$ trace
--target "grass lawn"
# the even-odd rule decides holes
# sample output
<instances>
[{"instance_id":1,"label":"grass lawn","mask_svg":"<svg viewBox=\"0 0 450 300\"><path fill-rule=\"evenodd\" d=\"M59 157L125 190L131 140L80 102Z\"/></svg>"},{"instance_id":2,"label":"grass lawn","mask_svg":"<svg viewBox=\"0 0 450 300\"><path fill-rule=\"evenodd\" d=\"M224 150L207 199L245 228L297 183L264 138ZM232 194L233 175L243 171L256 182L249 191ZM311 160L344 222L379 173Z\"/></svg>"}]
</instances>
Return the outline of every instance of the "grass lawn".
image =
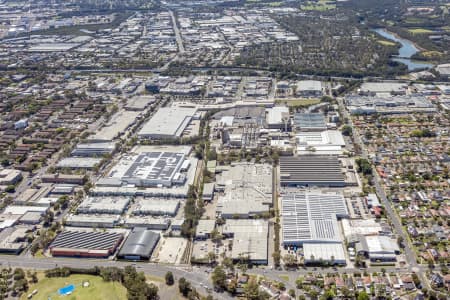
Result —
<instances>
[{"instance_id":1,"label":"grass lawn","mask_svg":"<svg viewBox=\"0 0 450 300\"><path fill-rule=\"evenodd\" d=\"M287 275L279 275L280 278L285 281L289 282L289 276Z\"/></svg>"},{"instance_id":2,"label":"grass lawn","mask_svg":"<svg viewBox=\"0 0 450 300\"><path fill-rule=\"evenodd\" d=\"M304 5L301 5L301 9L303 10L307 10L324 11L334 9L336 8L336 2L332 0L319 0L319 2L312 2L306 1Z\"/></svg>"},{"instance_id":3,"label":"grass lawn","mask_svg":"<svg viewBox=\"0 0 450 300\"><path fill-rule=\"evenodd\" d=\"M431 57L442 56L443 54L442 52L436 51L424 51L423 50L422 55L426 57Z\"/></svg>"},{"instance_id":4,"label":"grass lawn","mask_svg":"<svg viewBox=\"0 0 450 300\"><path fill-rule=\"evenodd\" d=\"M410 24L419 24L423 22L423 20L419 18L411 17L407 18L406 18L404 22Z\"/></svg>"},{"instance_id":5,"label":"grass lawn","mask_svg":"<svg viewBox=\"0 0 450 300\"><path fill-rule=\"evenodd\" d=\"M385 46L394 46L397 45L393 42L388 41L384 40L377 40L377 42Z\"/></svg>"},{"instance_id":6,"label":"grass lawn","mask_svg":"<svg viewBox=\"0 0 450 300\"><path fill-rule=\"evenodd\" d=\"M415 28L413 29L409 29L408 31L413 34L426 34L433 33L433 31L428 29L422 28Z\"/></svg>"},{"instance_id":7,"label":"grass lawn","mask_svg":"<svg viewBox=\"0 0 450 300\"><path fill-rule=\"evenodd\" d=\"M37 258L45 258L47 257L43 254L43 250L41 249L39 249L35 254L34 256Z\"/></svg>"},{"instance_id":8,"label":"grass lawn","mask_svg":"<svg viewBox=\"0 0 450 300\"><path fill-rule=\"evenodd\" d=\"M127 292L124 286L116 282L104 282L102 278L98 276L86 275L72 275L68 277L64 277L48 278L44 277L36 284L29 287L29 294L36 288L39 292L31 299L38 300L58 300L62 299L67 300L119 300L126 299ZM59 289L70 284L74 284L76 287L73 293L67 296L61 296L57 293ZM89 287L82 287L83 281L89 281ZM19 299L23 300L27 299L28 292L26 293Z\"/></svg>"},{"instance_id":9,"label":"grass lawn","mask_svg":"<svg viewBox=\"0 0 450 300\"><path fill-rule=\"evenodd\" d=\"M284 3L282 2L272 2L268 4L270 5L268 6L273 7L279 7Z\"/></svg>"},{"instance_id":10,"label":"grass lawn","mask_svg":"<svg viewBox=\"0 0 450 300\"><path fill-rule=\"evenodd\" d=\"M277 100L276 103L279 104L285 104L290 107L306 107L317 104L321 102L320 99L288 99L284 100Z\"/></svg>"}]
</instances>

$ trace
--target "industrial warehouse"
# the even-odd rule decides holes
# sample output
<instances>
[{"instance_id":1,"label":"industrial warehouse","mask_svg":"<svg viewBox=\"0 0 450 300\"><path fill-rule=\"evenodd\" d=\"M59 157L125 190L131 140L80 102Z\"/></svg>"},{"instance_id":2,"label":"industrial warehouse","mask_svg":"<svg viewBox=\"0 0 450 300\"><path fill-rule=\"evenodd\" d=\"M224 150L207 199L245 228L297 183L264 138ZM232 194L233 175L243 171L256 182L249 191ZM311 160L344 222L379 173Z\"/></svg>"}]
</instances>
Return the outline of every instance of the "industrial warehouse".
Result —
<instances>
[{"instance_id":1,"label":"industrial warehouse","mask_svg":"<svg viewBox=\"0 0 450 300\"><path fill-rule=\"evenodd\" d=\"M135 154L124 156L109 174L109 178L112 178L122 182L126 185L134 185L140 187L154 187L161 186L170 187L173 185L182 185L186 181L186 177L185 173L190 166L190 160L186 158L185 153L163 152L146 152L144 153Z\"/></svg>"},{"instance_id":2,"label":"industrial warehouse","mask_svg":"<svg viewBox=\"0 0 450 300\"><path fill-rule=\"evenodd\" d=\"M217 183L217 189L225 193L219 196L217 207L217 212L224 218L230 219L233 218L247 218L260 215L267 213L273 201L272 196L273 185L272 174L272 167L269 165L259 164L237 163L222 171Z\"/></svg>"},{"instance_id":3,"label":"industrial warehouse","mask_svg":"<svg viewBox=\"0 0 450 300\"><path fill-rule=\"evenodd\" d=\"M180 202L179 199L152 198L137 198L131 209L134 215L155 215L172 216L176 215L180 206Z\"/></svg>"},{"instance_id":4,"label":"industrial warehouse","mask_svg":"<svg viewBox=\"0 0 450 300\"><path fill-rule=\"evenodd\" d=\"M117 249L124 238L124 234L115 232L101 231L103 232L85 231L72 231L66 230L59 234L51 244L49 247L50 253L54 256L70 256L75 257L98 258L106 258L114 254Z\"/></svg>"},{"instance_id":5,"label":"industrial warehouse","mask_svg":"<svg viewBox=\"0 0 450 300\"><path fill-rule=\"evenodd\" d=\"M339 187L343 187L346 185L345 178L341 169L341 164L337 157L329 156L307 155L309 156L288 157L286 156L280 157L280 182L282 186L306 186Z\"/></svg>"},{"instance_id":6,"label":"industrial warehouse","mask_svg":"<svg viewBox=\"0 0 450 300\"><path fill-rule=\"evenodd\" d=\"M320 155L341 155L345 146L345 142L343 137L340 131L334 130L326 130L324 131L302 132L297 133L296 137L297 141L297 154Z\"/></svg>"},{"instance_id":7,"label":"industrial warehouse","mask_svg":"<svg viewBox=\"0 0 450 300\"><path fill-rule=\"evenodd\" d=\"M133 260L149 260L154 250L160 239L160 234L144 228L136 228L131 231L123 245L118 254L118 259Z\"/></svg>"},{"instance_id":8,"label":"industrial warehouse","mask_svg":"<svg viewBox=\"0 0 450 300\"><path fill-rule=\"evenodd\" d=\"M171 139L180 138L186 128L194 117L197 110L196 108L182 107L161 107L158 111L143 127L138 134L139 137L145 139Z\"/></svg>"},{"instance_id":9,"label":"industrial warehouse","mask_svg":"<svg viewBox=\"0 0 450 300\"><path fill-rule=\"evenodd\" d=\"M322 131L327 129L327 126L324 115L321 113L296 113L293 119L295 128L299 131Z\"/></svg>"},{"instance_id":10,"label":"industrial warehouse","mask_svg":"<svg viewBox=\"0 0 450 300\"><path fill-rule=\"evenodd\" d=\"M348 217L348 212L343 195L338 193L330 193L296 192L282 195L282 242L285 247L294 246L302 246L306 265L321 262L327 262L331 264L335 264L346 265L346 259L343 244L343 238L340 231L338 223L338 218Z\"/></svg>"},{"instance_id":11,"label":"industrial warehouse","mask_svg":"<svg viewBox=\"0 0 450 300\"><path fill-rule=\"evenodd\" d=\"M116 148L115 143L109 142L102 142L100 143L81 143L76 145L74 149L71 153L72 156L89 157L101 157L107 154L112 154Z\"/></svg>"},{"instance_id":12,"label":"industrial warehouse","mask_svg":"<svg viewBox=\"0 0 450 300\"><path fill-rule=\"evenodd\" d=\"M283 234L283 245L300 245L306 242L339 242L343 240L339 231L337 222L337 218L341 218L348 217L348 212L343 195L338 193L323 193L301 192L291 193L282 195L282 212Z\"/></svg>"},{"instance_id":13,"label":"industrial warehouse","mask_svg":"<svg viewBox=\"0 0 450 300\"><path fill-rule=\"evenodd\" d=\"M83 201L78 207L77 212L81 213L90 214L120 214L125 211L130 202L130 198L126 197L112 197L114 198L106 197L86 197Z\"/></svg>"},{"instance_id":14,"label":"industrial warehouse","mask_svg":"<svg viewBox=\"0 0 450 300\"><path fill-rule=\"evenodd\" d=\"M268 221L264 220L242 220L227 220L225 225L223 227L223 235L229 237L233 237L231 257L234 261L238 261L243 257L247 257L249 261L254 264L267 264L268 260Z\"/></svg>"}]
</instances>

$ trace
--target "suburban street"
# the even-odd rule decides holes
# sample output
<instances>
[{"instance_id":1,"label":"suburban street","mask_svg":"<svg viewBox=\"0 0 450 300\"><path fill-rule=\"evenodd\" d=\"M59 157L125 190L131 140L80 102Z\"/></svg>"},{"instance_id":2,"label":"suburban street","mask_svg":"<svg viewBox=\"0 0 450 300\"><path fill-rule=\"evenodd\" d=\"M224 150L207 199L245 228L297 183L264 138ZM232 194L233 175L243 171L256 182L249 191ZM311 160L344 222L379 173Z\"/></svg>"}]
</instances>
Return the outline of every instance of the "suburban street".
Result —
<instances>
[{"instance_id":1,"label":"suburban street","mask_svg":"<svg viewBox=\"0 0 450 300\"><path fill-rule=\"evenodd\" d=\"M422 268L421 269L417 263L417 259L407 234L403 229L399 216L393 208L383 188L380 184L381 180L374 165L371 169L375 179L374 182L376 193L381 200L384 206L386 214L393 226L396 234L403 239L405 257L410 271L417 273L423 286L424 283L427 288L431 288ZM343 117L348 119L353 131L354 142L361 148L361 157L370 160L370 158L359 133L353 125L351 117L346 109L342 98L337 98L340 109L343 113Z\"/></svg>"},{"instance_id":2,"label":"suburban street","mask_svg":"<svg viewBox=\"0 0 450 300\"><path fill-rule=\"evenodd\" d=\"M212 290L212 284L210 276L212 269L211 267L182 265L168 265L151 263L108 260L69 258L39 258L19 256L1 256L0 263L2 267L18 267L26 269L45 270L60 267L87 268L91 268L95 266L102 267L116 267L123 268L130 265L134 266L137 270L153 276L164 278L166 272L170 271L174 274L176 281L183 276L200 292L204 294L211 292L215 299L233 299L226 292L222 293L217 293ZM398 268L389 266L383 267L371 267L363 269L353 268L303 268L288 270L277 270L264 267L255 267L248 270L247 273L262 276L272 280L283 282L287 289L295 289L295 282L298 277L302 275L312 274L317 275L321 274L324 275L330 273L347 274L369 272L367 273L381 272L383 268L386 272L406 273L411 272L410 268ZM417 266L416 272L423 274L427 268L426 266Z\"/></svg>"}]
</instances>

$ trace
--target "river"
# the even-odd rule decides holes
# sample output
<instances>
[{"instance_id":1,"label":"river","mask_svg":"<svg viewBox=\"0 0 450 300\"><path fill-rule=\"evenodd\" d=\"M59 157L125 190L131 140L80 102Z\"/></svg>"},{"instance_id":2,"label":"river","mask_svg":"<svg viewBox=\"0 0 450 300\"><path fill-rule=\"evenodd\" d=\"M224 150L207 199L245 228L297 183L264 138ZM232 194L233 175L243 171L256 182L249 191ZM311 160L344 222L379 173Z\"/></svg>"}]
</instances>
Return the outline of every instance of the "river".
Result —
<instances>
[{"instance_id":1,"label":"river","mask_svg":"<svg viewBox=\"0 0 450 300\"><path fill-rule=\"evenodd\" d=\"M406 39L401 38L397 36L383 28L377 28L372 30L377 33L383 37L392 41L400 43L401 47L399 51L398 57L393 57L392 60L407 65L409 71L414 71L420 69L426 69L431 68L434 66L431 64L413 60L410 58L420 50L410 41Z\"/></svg>"}]
</instances>

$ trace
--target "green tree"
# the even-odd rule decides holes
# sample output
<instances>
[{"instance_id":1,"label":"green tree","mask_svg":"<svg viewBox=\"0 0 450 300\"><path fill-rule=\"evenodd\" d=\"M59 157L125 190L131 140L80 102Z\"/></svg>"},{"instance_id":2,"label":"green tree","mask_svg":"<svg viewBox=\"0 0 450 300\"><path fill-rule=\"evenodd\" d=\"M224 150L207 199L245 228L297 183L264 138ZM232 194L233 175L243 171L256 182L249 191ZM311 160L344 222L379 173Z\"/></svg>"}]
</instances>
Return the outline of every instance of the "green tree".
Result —
<instances>
[{"instance_id":1,"label":"green tree","mask_svg":"<svg viewBox=\"0 0 450 300\"><path fill-rule=\"evenodd\" d=\"M14 193L15 191L15 186L13 185L9 185L5 188L5 192L10 193Z\"/></svg>"},{"instance_id":2,"label":"green tree","mask_svg":"<svg viewBox=\"0 0 450 300\"><path fill-rule=\"evenodd\" d=\"M226 274L224 270L221 266L217 266L214 270L212 274L212 281L214 286L221 289L225 289L226 287Z\"/></svg>"},{"instance_id":3,"label":"green tree","mask_svg":"<svg viewBox=\"0 0 450 300\"><path fill-rule=\"evenodd\" d=\"M168 271L165 275L165 280L166 284L170 286L174 284L174 277L172 272Z\"/></svg>"},{"instance_id":4,"label":"green tree","mask_svg":"<svg viewBox=\"0 0 450 300\"><path fill-rule=\"evenodd\" d=\"M244 291L245 295L248 300L258 300L260 299L259 286L255 279L253 278L251 278L246 286L245 285Z\"/></svg>"},{"instance_id":5,"label":"green tree","mask_svg":"<svg viewBox=\"0 0 450 300\"><path fill-rule=\"evenodd\" d=\"M295 295L295 290L294 289L290 289L288 292L289 296L294 299L295 299L296 293Z\"/></svg>"},{"instance_id":6,"label":"green tree","mask_svg":"<svg viewBox=\"0 0 450 300\"><path fill-rule=\"evenodd\" d=\"M233 260L229 257L225 257L222 261L222 265L223 267L228 269L232 271L234 270L234 265Z\"/></svg>"},{"instance_id":7,"label":"green tree","mask_svg":"<svg viewBox=\"0 0 450 300\"><path fill-rule=\"evenodd\" d=\"M362 291L358 293L357 300L369 300L370 298L368 294L366 293L368 292Z\"/></svg>"},{"instance_id":8,"label":"green tree","mask_svg":"<svg viewBox=\"0 0 450 300\"><path fill-rule=\"evenodd\" d=\"M281 256L280 251L275 251L274 253L273 251L272 258L273 256L275 266L279 266L281 261Z\"/></svg>"},{"instance_id":9,"label":"green tree","mask_svg":"<svg viewBox=\"0 0 450 300\"><path fill-rule=\"evenodd\" d=\"M187 297L188 294L191 289L191 286L189 282L183 277L181 277L178 282L178 285L180 293L182 293L183 296Z\"/></svg>"},{"instance_id":10,"label":"green tree","mask_svg":"<svg viewBox=\"0 0 450 300\"><path fill-rule=\"evenodd\" d=\"M352 127L348 125L344 125L342 128L342 134L346 136L351 136L352 134Z\"/></svg>"},{"instance_id":11,"label":"green tree","mask_svg":"<svg viewBox=\"0 0 450 300\"><path fill-rule=\"evenodd\" d=\"M297 259L294 255L290 254L286 254L283 258L283 260L286 266L291 267L293 267L297 265Z\"/></svg>"}]
</instances>

